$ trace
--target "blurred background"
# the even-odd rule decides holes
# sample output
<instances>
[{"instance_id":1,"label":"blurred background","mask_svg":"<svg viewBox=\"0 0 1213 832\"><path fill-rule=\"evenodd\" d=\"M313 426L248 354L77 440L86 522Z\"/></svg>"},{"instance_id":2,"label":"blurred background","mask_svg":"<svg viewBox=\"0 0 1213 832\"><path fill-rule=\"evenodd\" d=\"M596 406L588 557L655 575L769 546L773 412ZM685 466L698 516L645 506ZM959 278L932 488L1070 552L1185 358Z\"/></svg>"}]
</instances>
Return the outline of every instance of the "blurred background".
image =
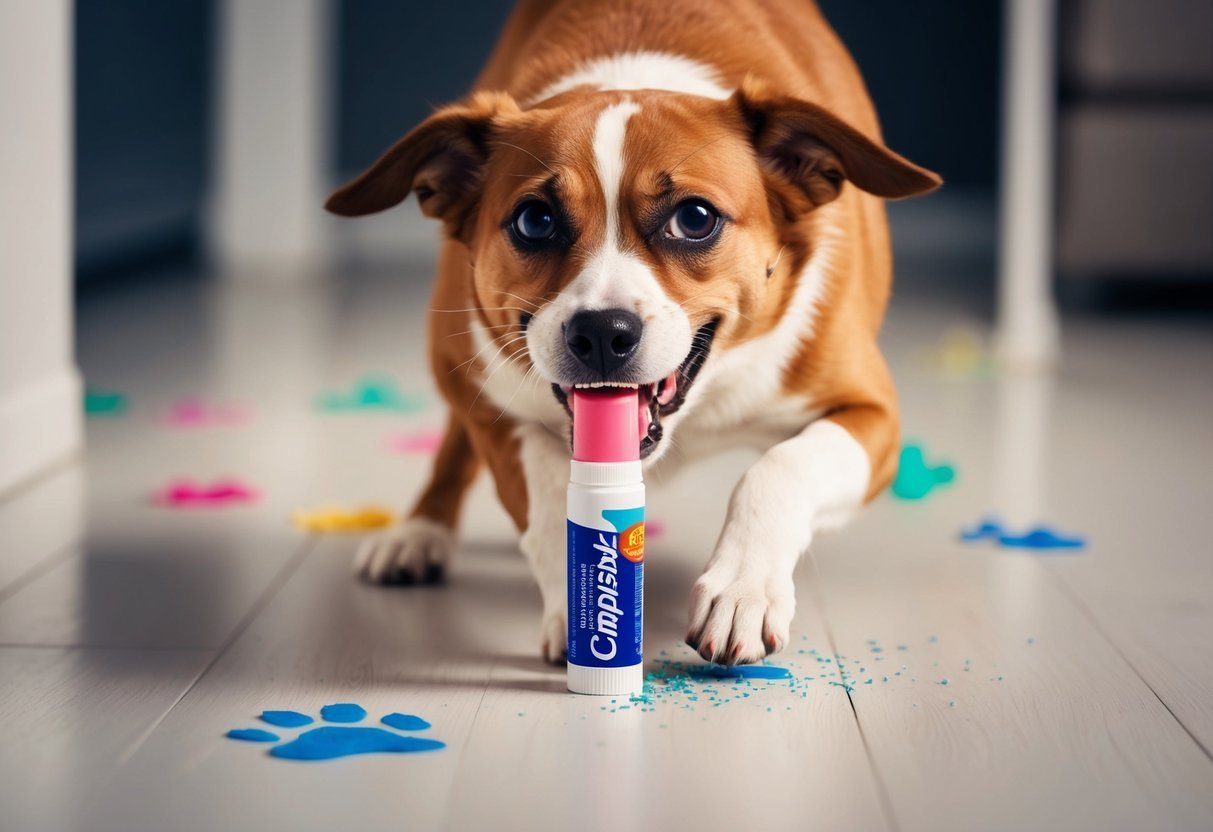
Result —
<instances>
[{"instance_id":1,"label":"blurred background","mask_svg":"<svg viewBox=\"0 0 1213 832\"><path fill-rule=\"evenodd\" d=\"M412 207L356 223L337 223L319 208L328 189L364 167L432 109L467 92L508 13L509 3L482 0L426 5L390 0L121 0L41 3L5 0L3 106L13 117L0 142L0 169L7 175L0 258L4 349L0 377L0 411L17 421L15 400L56 372L60 397L73 385L69 305L84 303L134 279L144 288L169 281L342 279L333 266L431 258L436 231ZM891 206L902 293L924 293L996 324L993 343L1011 365L1047 366L1059 350L1058 313L1208 315L1213 260L1213 5L1202 0L1069 0L1004 4L942 0L919 6L888 0L823 0L824 12L855 56L869 85L891 147L943 175L947 187L926 199ZM9 440L5 456L27 460L7 466L0 486L8 485L77 441L79 430L60 419L57 439Z\"/></svg>"}]
</instances>

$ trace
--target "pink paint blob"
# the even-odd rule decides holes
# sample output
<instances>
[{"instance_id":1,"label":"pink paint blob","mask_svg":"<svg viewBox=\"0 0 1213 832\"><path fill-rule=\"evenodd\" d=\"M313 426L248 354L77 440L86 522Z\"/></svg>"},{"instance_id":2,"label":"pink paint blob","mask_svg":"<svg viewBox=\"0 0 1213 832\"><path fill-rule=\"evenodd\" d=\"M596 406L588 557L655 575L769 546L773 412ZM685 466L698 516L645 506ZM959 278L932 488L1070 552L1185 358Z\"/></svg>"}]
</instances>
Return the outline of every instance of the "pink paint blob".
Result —
<instances>
[{"instance_id":1,"label":"pink paint blob","mask_svg":"<svg viewBox=\"0 0 1213 832\"><path fill-rule=\"evenodd\" d=\"M233 426L247 422L251 416L246 409L232 405L209 405L199 399L191 398L177 401L165 415L164 421L166 425L179 428L193 428L213 426Z\"/></svg>"},{"instance_id":2,"label":"pink paint blob","mask_svg":"<svg viewBox=\"0 0 1213 832\"><path fill-rule=\"evenodd\" d=\"M412 431L394 434L388 438L388 446L394 452L406 454L433 455L437 453L444 438L444 433L438 430L425 428Z\"/></svg>"},{"instance_id":3,"label":"pink paint blob","mask_svg":"<svg viewBox=\"0 0 1213 832\"><path fill-rule=\"evenodd\" d=\"M226 479L218 480L209 485L200 485L188 479L178 479L153 493L152 501L159 505L169 507L196 507L254 503L259 497L258 491L234 479Z\"/></svg>"}]
</instances>

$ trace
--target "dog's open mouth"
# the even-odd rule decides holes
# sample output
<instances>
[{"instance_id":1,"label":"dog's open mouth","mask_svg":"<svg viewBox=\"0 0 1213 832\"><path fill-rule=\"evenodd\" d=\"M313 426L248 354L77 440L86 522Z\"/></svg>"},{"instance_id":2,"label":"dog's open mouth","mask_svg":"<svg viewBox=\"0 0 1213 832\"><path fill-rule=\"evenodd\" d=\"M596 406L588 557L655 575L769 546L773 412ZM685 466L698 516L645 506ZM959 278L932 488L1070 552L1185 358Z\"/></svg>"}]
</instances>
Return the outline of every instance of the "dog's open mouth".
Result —
<instances>
[{"instance_id":1,"label":"dog's open mouth","mask_svg":"<svg viewBox=\"0 0 1213 832\"><path fill-rule=\"evenodd\" d=\"M578 388L619 387L639 389L638 420L641 435L639 453L642 460L653 451L662 437L662 418L677 412L684 402L699 372L707 359L720 319L716 317L699 328L692 339L692 347L681 365L667 376L657 381L641 384L613 381L571 385L551 384L553 392L572 420L573 414L568 398L574 386Z\"/></svg>"}]
</instances>

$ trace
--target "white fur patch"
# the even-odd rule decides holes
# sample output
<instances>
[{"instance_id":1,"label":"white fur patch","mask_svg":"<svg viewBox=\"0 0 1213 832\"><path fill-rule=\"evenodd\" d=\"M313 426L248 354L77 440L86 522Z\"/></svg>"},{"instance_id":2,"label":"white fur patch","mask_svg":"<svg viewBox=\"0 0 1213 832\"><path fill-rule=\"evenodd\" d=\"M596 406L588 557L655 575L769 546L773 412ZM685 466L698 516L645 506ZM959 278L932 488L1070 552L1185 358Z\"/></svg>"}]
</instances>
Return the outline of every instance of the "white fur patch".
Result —
<instances>
[{"instance_id":1,"label":"white fur patch","mask_svg":"<svg viewBox=\"0 0 1213 832\"><path fill-rule=\"evenodd\" d=\"M783 389L783 373L805 340L812 337L816 308L828 283L833 244L843 235L839 228L823 223L816 239L816 249L801 273L791 300L778 323L768 333L730 350L713 353L704 367L678 416L685 415L682 431L713 433L743 424L783 434L782 439L801 430L809 419L811 402L801 397L789 396Z\"/></svg>"},{"instance_id":2,"label":"white fur patch","mask_svg":"<svg viewBox=\"0 0 1213 832\"><path fill-rule=\"evenodd\" d=\"M627 122L640 108L635 103L626 100L605 108L598 118L593 139L593 149L598 177L604 195L606 219L606 247L619 249L622 239L619 214L619 200L622 180L625 168L624 149Z\"/></svg>"},{"instance_id":3,"label":"white fur patch","mask_svg":"<svg viewBox=\"0 0 1213 832\"><path fill-rule=\"evenodd\" d=\"M533 99L532 103L541 101L579 86L587 85L602 90L638 90L647 89L662 90L722 100L733 94L720 83L717 73L710 66L682 56L652 51L640 51L602 57L589 61L570 74L551 84Z\"/></svg>"},{"instance_id":4,"label":"white fur patch","mask_svg":"<svg viewBox=\"0 0 1213 832\"><path fill-rule=\"evenodd\" d=\"M567 422L567 416L550 389L550 382L535 371L527 372L528 366L524 359L512 357L507 347L517 346L510 340L521 335L513 332L494 340L475 317L469 316L468 324L475 350L475 367L470 372L479 372L481 377L479 396L501 411L519 420L544 423L551 430L562 432ZM468 368L461 367L453 371L457 373L469 372Z\"/></svg>"},{"instance_id":5,"label":"white fur patch","mask_svg":"<svg viewBox=\"0 0 1213 832\"><path fill-rule=\"evenodd\" d=\"M692 591L688 636L703 658L713 661L754 661L787 643L795 604L793 570L800 556L807 550L816 531L840 525L861 505L869 483L870 465L865 450L846 429L826 418L809 425L799 434L770 448L743 476L732 495L725 524L709 564Z\"/></svg>"},{"instance_id":6,"label":"white fur patch","mask_svg":"<svg viewBox=\"0 0 1213 832\"><path fill-rule=\"evenodd\" d=\"M567 621L566 490L569 477L569 456L567 443L538 424L522 424L515 430L520 446L520 459L526 483L528 502L527 528L520 541L520 546L531 567L543 599L543 617L540 636L541 651L545 659L554 662L561 660L565 654L567 641Z\"/></svg>"}]
</instances>

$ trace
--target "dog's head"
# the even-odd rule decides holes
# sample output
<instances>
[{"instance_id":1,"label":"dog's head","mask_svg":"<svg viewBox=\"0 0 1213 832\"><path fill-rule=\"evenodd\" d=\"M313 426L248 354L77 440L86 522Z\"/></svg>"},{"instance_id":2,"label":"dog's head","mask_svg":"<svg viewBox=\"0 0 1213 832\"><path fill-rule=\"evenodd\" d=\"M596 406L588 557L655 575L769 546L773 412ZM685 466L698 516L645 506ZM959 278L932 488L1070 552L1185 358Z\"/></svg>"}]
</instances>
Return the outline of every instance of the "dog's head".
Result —
<instances>
[{"instance_id":1,"label":"dog's head","mask_svg":"<svg viewBox=\"0 0 1213 832\"><path fill-rule=\"evenodd\" d=\"M786 302L790 275L803 265L813 247L802 218L837 197L847 183L881 197L900 198L932 190L940 179L868 138L814 104L770 93L750 82L726 100L653 91L597 91L581 86L524 109L505 93L482 93L439 111L389 149L371 168L329 197L328 210L351 217L381 211L416 193L424 214L442 220L449 235L465 244L474 267L473 298L484 330L532 364L563 404L573 385L638 385L649 429L640 449L646 457L660 445L663 419L680 409L709 355L770 330Z\"/></svg>"}]
</instances>

